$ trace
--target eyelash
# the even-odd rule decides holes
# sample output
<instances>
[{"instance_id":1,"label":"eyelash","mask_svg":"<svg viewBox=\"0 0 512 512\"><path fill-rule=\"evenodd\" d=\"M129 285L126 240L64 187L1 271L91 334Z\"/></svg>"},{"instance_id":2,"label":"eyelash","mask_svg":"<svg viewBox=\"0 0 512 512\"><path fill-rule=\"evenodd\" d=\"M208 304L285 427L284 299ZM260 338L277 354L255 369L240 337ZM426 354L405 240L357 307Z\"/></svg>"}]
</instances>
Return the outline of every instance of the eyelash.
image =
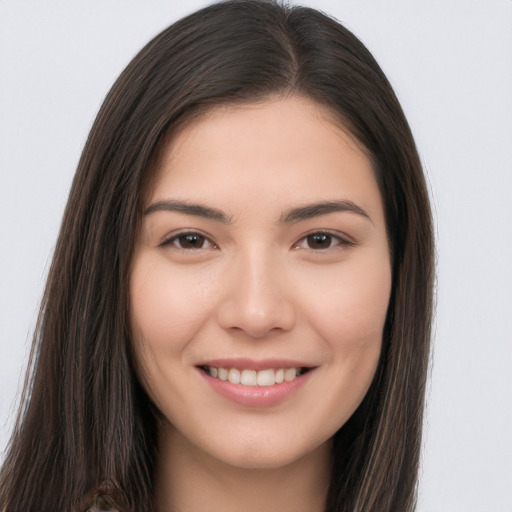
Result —
<instances>
[{"instance_id":1,"label":"eyelash","mask_svg":"<svg viewBox=\"0 0 512 512\"><path fill-rule=\"evenodd\" d=\"M219 247L211 241L209 237L199 232L194 231L182 232L175 234L161 243L160 246L174 246L177 250L186 251L197 251L207 249L204 247L192 247L186 248L179 245L179 240L188 237L195 237L203 240L203 244L206 243L210 244L212 246L208 248L212 248L215 249Z\"/></svg>"},{"instance_id":2,"label":"eyelash","mask_svg":"<svg viewBox=\"0 0 512 512\"><path fill-rule=\"evenodd\" d=\"M296 250L301 249L308 249L317 252L323 252L339 246L355 246L354 242L337 234L327 231L314 231L302 237L291 247ZM191 231L178 233L163 241L159 246L172 246L176 249L182 251L198 251L208 249L217 249L218 247L210 238L199 232ZM316 248L308 246L304 247L300 245L304 242L306 244L314 237L323 237L323 240L329 240L329 247L324 247ZM183 247L180 241L188 237L202 240L201 247ZM210 247L204 247L205 244L210 244Z\"/></svg>"},{"instance_id":3,"label":"eyelash","mask_svg":"<svg viewBox=\"0 0 512 512\"><path fill-rule=\"evenodd\" d=\"M293 249L308 249L317 252L323 252L328 250L333 249L339 246L353 246L356 244L347 238L331 232L329 231L314 231L302 237L299 241L294 244ZM322 248L306 247L302 247L299 245L303 242L307 243L308 239L312 239L314 237L324 237L324 241L326 238L330 242L328 247Z\"/></svg>"}]
</instances>

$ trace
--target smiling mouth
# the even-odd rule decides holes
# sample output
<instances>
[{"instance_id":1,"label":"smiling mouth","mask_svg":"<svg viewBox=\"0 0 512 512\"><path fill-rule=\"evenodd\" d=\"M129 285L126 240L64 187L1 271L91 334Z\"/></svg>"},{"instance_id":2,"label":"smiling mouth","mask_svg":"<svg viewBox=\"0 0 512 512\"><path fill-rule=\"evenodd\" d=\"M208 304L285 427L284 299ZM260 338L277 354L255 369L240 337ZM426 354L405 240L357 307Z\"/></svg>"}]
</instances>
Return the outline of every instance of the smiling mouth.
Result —
<instances>
[{"instance_id":1,"label":"smiling mouth","mask_svg":"<svg viewBox=\"0 0 512 512\"><path fill-rule=\"evenodd\" d=\"M199 367L209 376L223 381L228 381L233 384L240 384L246 386L252 386L269 387L286 382L290 382L308 372L311 368L281 368L260 370L216 367L203 365Z\"/></svg>"}]
</instances>

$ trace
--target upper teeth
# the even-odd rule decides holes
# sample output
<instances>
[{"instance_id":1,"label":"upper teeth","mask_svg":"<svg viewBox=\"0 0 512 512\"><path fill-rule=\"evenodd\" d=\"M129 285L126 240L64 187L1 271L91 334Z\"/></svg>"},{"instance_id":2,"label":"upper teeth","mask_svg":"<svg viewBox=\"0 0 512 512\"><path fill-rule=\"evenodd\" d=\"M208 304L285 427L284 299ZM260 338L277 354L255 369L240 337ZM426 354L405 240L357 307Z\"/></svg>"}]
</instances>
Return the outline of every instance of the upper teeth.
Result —
<instances>
[{"instance_id":1,"label":"upper teeth","mask_svg":"<svg viewBox=\"0 0 512 512\"><path fill-rule=\"evenodd\" d=\"M204 366L205 371L211 376L221 380L228 381L234 384L240 384L248 386L270 386L284 382L293 380L303 372L300 368L291 368L267 369L258 371L249 369L240 370L235 368L228 369L219 367Z\"/></svg>"}]
</instances>

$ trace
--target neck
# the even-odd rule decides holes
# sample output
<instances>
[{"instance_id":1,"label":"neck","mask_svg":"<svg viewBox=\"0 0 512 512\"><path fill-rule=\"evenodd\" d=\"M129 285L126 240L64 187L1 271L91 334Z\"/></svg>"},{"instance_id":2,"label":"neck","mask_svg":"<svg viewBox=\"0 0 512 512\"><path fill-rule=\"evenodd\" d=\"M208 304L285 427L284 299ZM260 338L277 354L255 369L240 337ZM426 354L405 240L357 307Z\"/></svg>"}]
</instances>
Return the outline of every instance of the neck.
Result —
<instances>
[{"instance_id":1,"label":"neck","mask_svg":"<svg viewBox=\"0 0 512 512\"><path fill-rule=\"evenodd\" d=\"M232 466L206 454L190 444L188 440L172 428L166 428L159 435L159 456L157 463L154 493L154 512L209 512L213 510L221 510L225 512L262 512L324 512L330 477L331 459L331 442L325 443L312 452L289 464L276 468L241 468Z\"/></svg>"}]
</instances>

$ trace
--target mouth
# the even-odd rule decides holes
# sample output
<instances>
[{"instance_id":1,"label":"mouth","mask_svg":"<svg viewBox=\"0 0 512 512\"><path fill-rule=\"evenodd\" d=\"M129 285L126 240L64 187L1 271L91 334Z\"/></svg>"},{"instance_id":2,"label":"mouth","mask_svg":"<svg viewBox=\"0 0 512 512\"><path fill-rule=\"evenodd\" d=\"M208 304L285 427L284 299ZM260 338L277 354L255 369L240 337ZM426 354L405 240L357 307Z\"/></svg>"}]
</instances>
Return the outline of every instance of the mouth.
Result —
<instances>
[{"instance_id":1,"label":"mouth","mask_svg":"<svg viewBox=\"0 0 512 512\"><path fill-rule=\"evenodd\" d=\"M202 376L206 385L217 394L238 405L252 409L271 408L286 404L304 388L311 379L318 366L306 366L297 361L272 359L258 360L240 358L236 359L219 359L202 362L196 366L197 370Z\"/></svg>"},{"instance_id":2,"label":"mouth","mask_svg":"<svg viewBox=\"0 0 512 512\"><path fill-rule=\"evenodd\" d=\"M218 380L249 387L272 387L287 382L291 382L313 369L309 367L268 368L260 370L220 367L214 366L202 365L198 367L207 375Z\"/></svg>"}]
</instances>

